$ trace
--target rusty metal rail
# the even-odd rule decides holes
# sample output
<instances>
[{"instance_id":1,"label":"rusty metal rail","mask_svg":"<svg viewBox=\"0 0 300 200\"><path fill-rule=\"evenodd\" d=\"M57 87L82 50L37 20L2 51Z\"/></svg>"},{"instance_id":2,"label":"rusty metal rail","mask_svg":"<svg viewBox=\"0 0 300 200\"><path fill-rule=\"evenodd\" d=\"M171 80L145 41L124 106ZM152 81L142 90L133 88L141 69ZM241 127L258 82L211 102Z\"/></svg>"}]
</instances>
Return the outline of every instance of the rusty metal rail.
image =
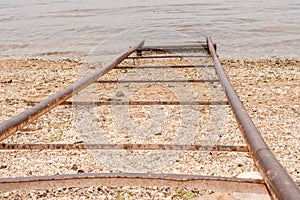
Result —
<instances>
[{"instance_id":1,"label":"rusty metal rail","mask_svg":"<svg viewBox=\"0 0 300 200\"><path fill-rule=\"evenodd\" d=\"M270 191L274 198L283 199L300 199L300 193L299 189L295 183L291 178L286 171L275 157L258 131L246 110L232 86L225 72L222 67L217 54L213 46L211 38L207 36L207 41L210 53L212 56L215 66L216 71L221 81L221 83L224 89L229 102L237 120L240 129L243 134L250 149L251 154L254 156L254 160L259 170L263 176Z\"/></svg>"},{"instance_id":2,"label":"rusty metal rail","mask_svg":"<svg viewBox=\"0 0 300 200\"><path fill-rule=\"evenodd\" d=\"M197 58L201 57L205 58L209 56L195 55L157 55L155 56L132 56L125 58L128 59L153 59L160 58L164 59L171 58Z\"/></svg>"},{"instance_id":3,"label":"rusty metal rail","mask_svg":"<svg viewBox=\"0 0 300 200\"><path fill-rule=\"evenodd\" d=\"M217 79L210 79L206 80L99 80L96 82L101 83L212 83L219 82L219 80Z\"/></svg>"},{"instance_id":4,"label":"rusty metal rail","mask_svg":"<svg viewBox=\"0 0 300 200\"><path fill-rule=\"evenodd\" d=\"M84 143L64 144L12 144L0 143L0 150L4 151L15 150L73 150L90 149L137 150L137 151L146 150L203 151L217 151L250 153L259 171L263 175L263 180L257 179L242 179L231 177L204 176L198 175L172 174L119 173L72 174L66 175L11 178L0 178L0 191L48 188L78 186L97 186L101 185L116 186L135 186L140 185L201 187L203 189L217 189L221 191L229 192L233 191L237 192L258 193L271 194L274 199L300 199L299 183L295 183L274 156L253 123L247 112L228 79L220 63L216 50L216 46L208 36L206 43L160 46L143 46L144 41L133 47L119 57L110 64L51 97L41 102L0 125L0 141L2 141L52 109L60 105L83 105L87 104L102 105L199 105L230 106L247 143L247 146L206 145L192 144L187 145L171 144L88 144ZM66 101L71 97L88 86L93 83L103 84L120 83L148 83L154 83L159 82L166 83L170 82L179 83L212 83L219 82L223 87L228 101L110 101L96 101L94 102ZM197 80L102 80L98 79L112 69L139 69L141 70L149 68L157 69L174 68L191 68L195 68L199 67L204 69L214 67L219 79ZM149 66L123 66L119 65L124 59L162 59L179 58L183 59L186 57L196 59L208 58L209 55L213 59L214 65L207 64L193 65ZM197 52L200 51L207 51L208 55L195 55L185 54L188 52ZM151 55L151 52L159 52L159 54ZM137 56L130 56L136 51ZM173 52L182 54L171 55ZM142 52L148 52L144 56ZM164 52L167 55L159 55Z\"/></svg>"},{"instance_id":5,"label":"rusty metal rail","mask_svg":"<svg viewBox=\"0 0 300 200\"><path fill-rule=\"evenodd\" d=\"M102 68L85 78L79 81L73 85L63 90L43 101L31 108L25 111L5 122L0 125L0 141L1 141L8 137L28 124L32 122L55 107L64 102L75 94L82 90L92 83L98 80L99 77L102 76L115 67L131 54L144 44L144 40L135 46L131 48L108 65Z\"/></svg>"},{"instance_id":6,"label":"rusty metal rail","mask_svg":"<svg viewBox=\"0 0 300 200\"><path fill-rule=\"evenodd\" d=\"M255 179L247 179L210 176L193 175L177 174L160 174L138 173L91 173L89 174L74 174L50 176L27 177L19 178L8 178L0 179L0 191L7 191L13 188L16 190L26 190L64 187L74 185L80 187L105 185L104 186L161 186L165 187L168 186L174 186L197 187L205 189L209 189L214 188L224 192L244 192L248 193L253 192L265 194L267 191L263 180Z\"/></svg>"},{"instance_id":7,"label":"rusty metal rail","mask_svg":"<svg viewBox=\"0 0 300 200\"><path fill-rule=\"evenodd\" d=\"M218 145L214 146L210 145L186 145L164 144L86 144L82 143L76 144L10 144L0 143L0 150L41 150L50 149L54 150L55 149L64 149L68 150L73 149L105 149L128 150L175 150L198 151L225 151L244 152L248 152L247 146L232 146Z\"/></svg>"},{"instance_id":8,"label":"rusty metal rail","mask_svg":"<svg viewBox=\"0 0 300 200\"><path fill-rule=\"evenodd\" d=\"M228 105L228 102L226 101L99 101L89 102L71 101L67 101L60 104L61 105L71 105L75 103L77 104L75 105L88 105L92 104L97 105L183 105L181 106L186 105Z\"/></svg>"},{"instance_id":9,"label":"rusty metal rail","mask_svg":"<svg viewBox=\"0 0 300 200\"><path fill-rule=\"evenodd\" d=\"M120 66L113 68L116 69L134 69L132 68L137 69L150 69L148 68L155 69L172 68L203 68L214 67L214 65L171 65L163 66L159 65L161 66Z\"/></svg>"}]
</instances>

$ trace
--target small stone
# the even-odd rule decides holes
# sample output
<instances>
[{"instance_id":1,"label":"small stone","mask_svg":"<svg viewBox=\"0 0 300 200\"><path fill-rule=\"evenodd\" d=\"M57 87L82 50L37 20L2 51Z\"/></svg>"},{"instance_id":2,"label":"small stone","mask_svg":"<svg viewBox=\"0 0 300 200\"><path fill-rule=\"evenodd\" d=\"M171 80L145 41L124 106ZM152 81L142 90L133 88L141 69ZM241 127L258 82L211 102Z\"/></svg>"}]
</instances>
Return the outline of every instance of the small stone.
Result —
<instances>
[{"instance_id":1,"label":"small stone","mask_svg":"<svg viewBox=\"0 0 300 200\"><path fill-rule=\"evenodd\" d=\"M10 192L6 192L2 194L2 197L6 198L10 196Z\"/></svg>"},{"instance_id":2,"label":"small stone","mask_svg":"<svg viewBox=\"0 0 300 200\"><path fill-rule=\"evenodd\" d=\"M38 191L37 194L38 192L38 197L46 197L47 195L46 191Z\"/></svg>"},{"instance_id":3,"label":"small stone","mask_svg":"<svg viewBox=\"0 0 300 200\"><path fill-rule=\"evenodd\" d=\"M7 165L0 165L0 169L4 169L7 168Z\"/></svg>"},{"instance_id":4,"label":"small stone","mask_svg":"<svg viewBox=\"0 0 300 200\"><path fill-rule=\"evenodd\" d=\"M12 79L5 79L7 80L2 80L1 83L12 83Z\"/></svg>"},{"instance_id":5,"label":"small stone","mask_svg":"<svg viewBox=\"0 0 300 200\"><path fill-rule=\"evenodd\" d=\"M125 96L123 92L121 91L117 91L116 93L116 97L124 97Z\"/></svg>"},{"instance_id":6,"label":"small stone","mask_svg":"<svg viewBox=\"0 0 300 200\"><path fill-rule=\"evenodd\" d=\"M74 165L70 168L75 171L79 168L78 167L76 164L72 164Z\"/></svg>"},{"instance_id":7,"label":"small stone","mask_svg":"<svg viewBox=\"0 0 300 200\"><path fill-rule=\"evenodd\" d=\"M262 178L261 174L257 171L251 171L253 172L248 172L242 173L237 176L237 178L243 178L258 179L262 179Z\"/></svg>"}]
</instances>

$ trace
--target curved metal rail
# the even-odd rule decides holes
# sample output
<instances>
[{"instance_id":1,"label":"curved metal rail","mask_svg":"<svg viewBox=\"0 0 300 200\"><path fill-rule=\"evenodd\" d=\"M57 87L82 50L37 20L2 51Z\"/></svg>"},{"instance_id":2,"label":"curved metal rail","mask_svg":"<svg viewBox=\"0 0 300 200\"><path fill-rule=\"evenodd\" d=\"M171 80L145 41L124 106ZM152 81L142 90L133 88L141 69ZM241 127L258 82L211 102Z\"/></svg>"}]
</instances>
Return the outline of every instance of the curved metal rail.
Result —
<instances>
[{"instance_id":1,"label":"curved metal rail","mask_svg":"<svg viewBox=\"0 0 300 200\"><path fill-rule=\"evenodd\" d=\"M96 186L125 186L159 186L164 187L168 186L170 187L174 186L197 187L204 189L209 189L214 188L224 192L245 192L249 193L253 191L259 194L263 194L267 192L263 181L258 179L248 179L234 178L210 176L175 174L161 174L139 173L93 173L89 174L74 174L50 176L33 177L13 178L0 179L0 191L7 191L12 189L17 190L51 188L65 187L70 185L80 187L84 187L93 185Z\"/></svg>"}]
</instances>

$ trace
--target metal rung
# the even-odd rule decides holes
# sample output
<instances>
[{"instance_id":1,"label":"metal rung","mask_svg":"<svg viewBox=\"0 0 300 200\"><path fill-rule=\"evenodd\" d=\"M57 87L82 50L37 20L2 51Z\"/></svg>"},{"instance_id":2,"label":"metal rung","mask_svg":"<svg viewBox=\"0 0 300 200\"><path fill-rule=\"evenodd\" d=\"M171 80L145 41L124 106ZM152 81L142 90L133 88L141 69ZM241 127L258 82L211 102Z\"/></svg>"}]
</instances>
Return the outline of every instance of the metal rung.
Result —
<instances>
[{"instance_id":1,"label":"metal rung","mask_svg":"<svg viewBox=\"0 0 300 200\"><path fill-rule=\"evenodd\" d=\"M172 68L203 68L214 67L214 65L172 65L168 66L119 66L112 69L144 69L151 68L155 69Z\"/></svg>"},{"instance_id":2,"label":"metal rung","mask_svg":"<svg viewBox=\"0 0 300 200\"><path fill-rule=\"evenodd\" d=\"M187 44L179 45L164 45L154 46L156 45L150 46L143 46L137 49L137 51L176 51L181 50L183 51L192 49L199 50L208 50L208 46L207 43L202 43L202 42L200 43ZM216 45L214 42L214 46L216 50Z\"/></svg>"},{"instance_id":3,"label":"metal rung","mask_svg":"<svg viewBox=\"0 0 300 200\"><path fill-rule=\"evenodd\" d=\"M161 45L157 46L155 45L151 45L143 46L137 49L137 51L149 51L159 49L159 50L163 50L168 49L166 50L173 49L190 48L198 48L200 49L207 48L207 43L196 43L192 44L188 44L172 45Z\"/></svg>"},{"instance_id":4,"label":"metal rung","mask_svg":"<svg viewBox=\"0 0 300 200\"><path fill-rule=\"evenodd\" d=\"M97 101L93 102L89 101L67 101L60 104L61 105L92 105L90 104L97 105L228 105L228 102L226 101Z\"/></svg>"},{"instance_id":5,"label":"metal rung","mask_svg":"<svg viewBox=\"0 0 300 200\"><path fill-rule=\"evenodd\" d=\"M171 53L178 52L199 52L204 51L209 49L206 47L201 47L197 46L191 47L193 46L188 47L188 46L186 47L176 47L160 48L142 48L137 50L137 52L147 51L150 52L170 52L168 53L173 52Z\"/></svg>"},{"instance_id":6,"label":"metal rung","mask_svg":"<svg viewBox=\"0 0 300 200\"><path fill-rule=\"evenodd\" d=\"M87 144L83 143L73 144L10 144L0 143L0 150L44 150L49 149L53 150L74 149L80 150L81 149L94 149L127 150L176 150L199 151L223 151L244 152L248 152L247 146L236 146L214 145L187 145L165 144Z\"/></svg>"},{"instance_id":7,"label":"metal rung","mask_svg":"<svg viewBox=\"0 0 300 200\"><path fill-rule=\"evenodd\" d=\"M157 56L132 56L125 58L128 59L148 59L163 58L190 58L188 57L193 58L208 58L211 56L197 55L161 55Z\"/></svg>"},{"instance_id":8,"label":"metal rung","mask_svg":"<svg viewBox=\"0 0 300 200\"><path fill-rule=\"evenodd\" d=\"M209 80L99 80L96 82L101 83L211 83L220 82L220 80L218 79L213 79Z\"/></svg>"}]
</instances>

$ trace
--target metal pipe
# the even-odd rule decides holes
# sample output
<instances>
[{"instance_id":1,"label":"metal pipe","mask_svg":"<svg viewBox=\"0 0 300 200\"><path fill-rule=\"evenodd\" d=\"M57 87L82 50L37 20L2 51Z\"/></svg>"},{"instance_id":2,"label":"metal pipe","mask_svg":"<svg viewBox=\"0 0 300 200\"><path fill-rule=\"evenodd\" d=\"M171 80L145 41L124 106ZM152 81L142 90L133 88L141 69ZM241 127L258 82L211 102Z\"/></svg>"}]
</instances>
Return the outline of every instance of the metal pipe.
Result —
<instances>
[{"instance_id":1,"label":"metal pipe","mask_svg":"<svg viewBox=\"0 0 300 200\"><path fill-rule=\"evenodd\" d=\"M209 56L203 55L160 55L156 56L131 56L125 59L154 59L159 58L163 59L174 58L209 58Z\"/></svg>"},{"instance_id":2,"label":"metal pipe","mask_svg":"<svg viewBox=\"0 0 300 200\"><path fill-rule=\"evenodd\" d=\"M73 85L59 92L43 101L27 110L22 112L16 116L0 124L0 141L3 140L33 121L65 101L92 83L94 83L101 76L105 74L120 63L131 54L144 44L144 40L137 45L131 48L116 59L111 63L88 76L82 79Z\"/></svg>"},{"instance_id":3,"label":"metal pipe","mask_svg":"<svg viewBox=\"0 0 300 200\"><path fill-rule=\"evenodd\" d=\"M208 50L207 44L202 42L200 43L187 44L181 45L170 45L152 46L144 46L138 49L140 51L186 51L193 50L191 51L202 50ZM216 48L216 44L214 44L215 50Z\"/></svg>"},{"instance_id":4,"label":"metal pipe","mask_svg":"<svg viewBox=\"0 0 300 200\"><path fill-rule=\"evenodd\" d=\"M219 80L217 79L212 79L194 80L190 80L186 79L188 80L99 80L96 82L101 83L212 83L219 82Z\"/></svg>"},{"instance_id":5,"label":"metal pipe","mask_svg":"<svg viewBox=\"0 0 300 200\"><path fill-rule=\"evenodd\" d=\"M229 177L207 176L195 175L173 174L164 174L142 173L91 173L89 174L71 174L48 176L22 177L20 178L0 178L0 191L25 190L44 189L48 189L64 187L71 187L104 186L110 186L114 187L119 186L148 186L167 187L165 186L174 187L183 186L193 188L200 188L204 190L213 188L217 191L230 192L239 192L252 193L267 194L268 192L262 179L246 179Z\"/></svg>"},{"instance_id":6,"label":"metal pipe","mask_svg":"<svg viewBox=\"0 0 300 200\"><path fill-rule=\"evenodd\" d=\"M61 103L61 105L71 105L75 103L77 105L91 105L92 102L93 104L94 105L98 105L96 106L103 105L177 105L181 106L188 105L228 105L228 103L225 99L225 101L92 101L66 101Z\"/></svg>"},{"instance_id":7,"label":"metal pipe","mask_svg":"<svg viewBox=\"0 0 300 200\"><path fill-rule=\"evenodd\" d=\"M155 45L151 46L147 45L148 46L144 46L138 49L139 50L145 51L149 51L156 50L156 49L163 50L167 49L167 50L171 49L175 49L190 48L195 48L200 49L207 48L207 46L205 42L201 42L203 43L184 44L176 45L157 45L159 46Z\"/></svg>"},{"instance_id":8,"label":"metal pipe","mask_svg":"<svg viewBox=\"0 0 300 200\"><path fill-rule=\"evenodd\" d=\"M213 43L210 37L207 37L207 42L209 49L211 55L214 62L216 71L220 79L222 85L224 89L229 103L232 109L239 124L239 127L244 136L249 147L250 152L254 155L255 161L258 168L260 172L263 176L266 183L274 199L299 200L300 198L300 193L299 189L295 183L272 153L254 124L231 84L221 65L220 61L214 48Z\"/></svg>"},{"instance_id":9,"label":"metal pipe","mask_svg":"<svg viewBox=\"0 0 300 200\"><path fill-rule=\"evenodd\" d=\"M150 69L148 68L153 69L161 69L168 68L166 69L175 68L203 68L214 67L214 65L210 65L206 64L208 65L178 65L162 66L163 65L154 66L148 65L150 66L119 66L115 68L113 68L117 70L122 69Z\"/></svg>"},{"instance_id":10,"label":"metal pipe","mask_svg":"<svg viewBox=\"0 0 300 200\"><path fill-rule=\"evenodd\" d=\"M91 105L91 104L99 106L102 105L178 105L182 106L187 105L229 105L227 101L226 100L206 101L208 100L196 101L163 101L165 100L157 101L128 101L114 100L108 99L110 100L98 101L66 101L59 104L62 105L74 105L72 104L81 105ZM28 104L33 105L40 103L39 102L35 101L33 101L23 100Z\"/></svg>"},{"instance_id":11,"label":"metal pipe","mask_svg":"<svg viewBox=\"0 0 300 200\"><path fill-rule=\"evenodd\" d=\"M243 152L248 152L248 146L237 146L215 145L187 145L165 144L87 144L83 143L73 144L8 144L0 143L0 150L42 150L49 149L53 150L74 149L80 150L83 149L99 149L122 150L176 150L199 151L222 151Z\"/></svg>"}]
</instances>

